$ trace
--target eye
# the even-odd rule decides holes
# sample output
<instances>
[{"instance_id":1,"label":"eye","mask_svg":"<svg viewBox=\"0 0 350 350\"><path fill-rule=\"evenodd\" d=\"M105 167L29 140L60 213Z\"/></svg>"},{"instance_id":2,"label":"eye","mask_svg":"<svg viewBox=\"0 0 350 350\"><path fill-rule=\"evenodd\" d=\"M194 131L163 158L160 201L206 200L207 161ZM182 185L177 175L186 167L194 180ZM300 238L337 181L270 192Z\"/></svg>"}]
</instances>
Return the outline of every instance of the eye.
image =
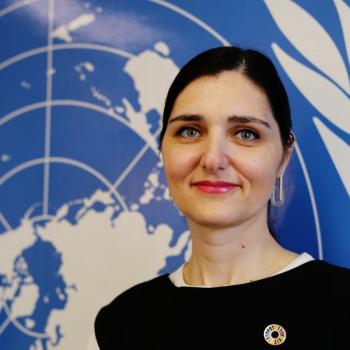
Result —
<instances>
[{"instance_id":1,"label":"eye","mask_svg":"<svg viewBox=\"0 0 350 350\"><path fill-rule=\"evenodd\" d=\"M242 129L235 133L235 135L240 135L239 137L241 140L246 142L253 141L260 138L259 134L256 132L250 129Z\"/></svg>"},{"instance_id":2,"label":"eye","mask_svg":"<svg viewBox=\"0 0 350 350\"><path fill-rule=\"evenodd\" d=\"M176 133L177 136L180 136L186 138L194 138L200 136L200 133L196 128L187 126L188 127L181 127Z\"/></svg>"}]
</instances>

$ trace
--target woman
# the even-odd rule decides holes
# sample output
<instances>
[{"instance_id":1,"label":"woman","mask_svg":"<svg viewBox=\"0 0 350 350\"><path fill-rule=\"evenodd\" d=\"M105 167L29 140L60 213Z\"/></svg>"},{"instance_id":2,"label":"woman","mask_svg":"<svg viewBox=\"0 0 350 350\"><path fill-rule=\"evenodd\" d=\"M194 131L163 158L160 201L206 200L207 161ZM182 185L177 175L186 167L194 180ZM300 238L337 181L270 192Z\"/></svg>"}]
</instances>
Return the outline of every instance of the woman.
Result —
<instances>
[{"instance_id":1,"label":"woman","mask_svg":"<svg viewBox=\"0 0 350 350\"><path fill-rule=\"evenodd\" d=\"M190 60L179 72L168 92L164 110L160 146L171 197L181 212L186 216L192 239L192 254L188 262L171 274L160 276L130 288L101 310L96 319L95 330L100 349L197 349L204 348L271 349L273 345L283 349L338 349L344 342L345 331L350 325L350 304L349 271L314 259L306 253L299 255L284 248L275 240L268 218L270 204L282 205L284 200L283 175L291 156L295 138L293 133L287 94L271 61L259 52L232 47L221 47L209 50Z\"/></svg>"}]
</instances>

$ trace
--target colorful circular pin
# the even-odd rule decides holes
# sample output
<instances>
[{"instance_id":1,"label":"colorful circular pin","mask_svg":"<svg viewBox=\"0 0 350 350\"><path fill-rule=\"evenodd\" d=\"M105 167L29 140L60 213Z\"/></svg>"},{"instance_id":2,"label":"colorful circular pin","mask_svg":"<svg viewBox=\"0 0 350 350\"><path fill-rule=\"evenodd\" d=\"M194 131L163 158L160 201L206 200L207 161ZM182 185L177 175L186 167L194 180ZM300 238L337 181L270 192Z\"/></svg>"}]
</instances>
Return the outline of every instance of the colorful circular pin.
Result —
<instances>
[{"instance_id":1,"label":"colorful circular pin","mask_svg":"<svg viewBox=\"0 0 350 350\"><path fill-rule=\"evenodd\" d=\"M270 324L265 328L264 333L264 337L267 343L271 345L280 345L285 342L286 338L286 332L284 328L280 325L276 324Z\"/></svg>"}]
</instances>

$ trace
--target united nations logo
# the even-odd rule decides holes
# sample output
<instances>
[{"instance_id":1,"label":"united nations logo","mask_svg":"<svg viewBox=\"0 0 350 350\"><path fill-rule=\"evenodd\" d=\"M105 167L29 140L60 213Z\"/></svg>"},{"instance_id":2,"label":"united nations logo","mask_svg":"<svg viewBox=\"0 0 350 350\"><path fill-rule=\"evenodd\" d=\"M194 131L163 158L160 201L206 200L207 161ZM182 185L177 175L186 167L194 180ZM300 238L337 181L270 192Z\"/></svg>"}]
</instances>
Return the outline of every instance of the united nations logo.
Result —
<instances>
[{"instance_id":1,"label":"united nations logo","mask_svg":"<svg viewBox=\"0 0 350 350\"><path fill-rule=\"evenodd\" d=\"M187 227L169 198L157 145L162 109L166 93L181 64L196 52L211 46L219 46L229 43L204 22L185 10L163 1L117 1L74 1L70 2L50 0L29 0L0 4L0 23L8 35L1 36L0 81L9 93L0 105L0 347L8 350L71 349L87 350L89 337L93 332L93 322L99 308L113 299L117 294L136 283L173 269L183 262L190 249Z\"/></svg>"}]
</instances>

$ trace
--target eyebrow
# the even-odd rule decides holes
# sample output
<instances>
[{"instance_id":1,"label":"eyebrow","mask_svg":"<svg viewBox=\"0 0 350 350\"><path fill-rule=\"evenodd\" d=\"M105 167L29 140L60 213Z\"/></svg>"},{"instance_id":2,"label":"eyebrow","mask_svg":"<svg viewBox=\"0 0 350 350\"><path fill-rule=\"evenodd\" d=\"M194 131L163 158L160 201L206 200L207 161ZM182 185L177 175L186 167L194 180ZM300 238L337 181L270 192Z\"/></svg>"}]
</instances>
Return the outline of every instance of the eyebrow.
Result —
<instances>
[{"instance_id":1,"label":"eyebrow","mask_svg":"<svg viewBox=\"0 0 350 350\"><path fill-rule=\"evenodd\" d=\"M263 120L254 117L248 116L239 116L233 115L235 116L229 116L227 119L229 123L257 123L262 125L269 129L271 129L271 125L267 122ZM188 114L190 115L185 114L184 115L180 115L169 120L168 125L174 122L179 121L202 121L205 119L203 116L194 114Z\"/></svg>"}]
</instances>

